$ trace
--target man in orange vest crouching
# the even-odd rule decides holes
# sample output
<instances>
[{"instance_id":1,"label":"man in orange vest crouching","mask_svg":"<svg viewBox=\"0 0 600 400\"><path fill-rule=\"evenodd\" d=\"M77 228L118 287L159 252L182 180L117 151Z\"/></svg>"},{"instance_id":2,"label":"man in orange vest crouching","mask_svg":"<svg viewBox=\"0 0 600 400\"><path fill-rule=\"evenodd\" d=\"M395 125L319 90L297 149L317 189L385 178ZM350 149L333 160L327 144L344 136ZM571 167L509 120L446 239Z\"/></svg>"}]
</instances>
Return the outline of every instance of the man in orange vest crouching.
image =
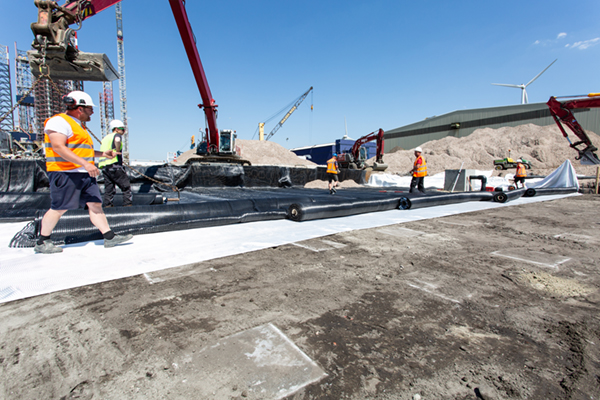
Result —
<instances>
[{"instance_id":1,"label":"man in orange vest crouching","mask_svg":"<svg viewBox=\"0 0 600 400\"><path fill-rule=\"evenodd\" d=\"M413 169L411 170L412 176L409 193L412 193L415 187L421 192L425 194L424 183L424 178L427 174L427 168L425 159L422 155L422 151L421 147L415 147L414 154L416 159L413 165Z\"/></svg>"},{"instance_id":2,"label":"man in orange vest crouching","mask_svg":"<svg viewBox=\"0 0 600 400\"><path fill-rule=\"evenodd\" d=\"M330 193L331 194L337 193L335 188L338 184L339 180L338 178L339 168L337 160L337 153L334 153L332 158L327 161L327 171L326 171L328 179L328 185Z\"/></svg>"},{"instance_id":3,"label":"man in orange vest crouching","mask_svg":"<svg viewBox=\"0 0 600 400\"><path fill-rule=\"evenodd\" d=\"M110 228L102 208L102 198L96 179L100 174L100 170L94 165L94 157L114 158L118 153L112 150L102 152L94 150L92 140L85 126L85 122L90 121L94 105L90 96L83 91L73 91L63 98L68 108L65 112L54 116L46 121L44 132L44 147L46 158L46 168L50 185L51 207L42 218L40 236L34 249L36 253L49 254L63 252L62 248L54 245L50 238L52 231L64 213L71 209L83 208L87 205L92 224L98 228L104 237L104 247L108 248L132 239L132 235L116 235Z\"/></svg>"}]
</instances>

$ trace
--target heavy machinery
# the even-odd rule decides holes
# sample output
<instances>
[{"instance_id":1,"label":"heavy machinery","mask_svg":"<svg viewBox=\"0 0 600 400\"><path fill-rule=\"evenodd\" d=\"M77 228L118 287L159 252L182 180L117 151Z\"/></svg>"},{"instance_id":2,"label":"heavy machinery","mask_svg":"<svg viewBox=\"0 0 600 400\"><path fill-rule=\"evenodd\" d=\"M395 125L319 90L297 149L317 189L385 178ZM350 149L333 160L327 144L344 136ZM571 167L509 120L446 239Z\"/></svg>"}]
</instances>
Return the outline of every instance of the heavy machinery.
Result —
<instances>
[{"instance_id":1,"label":"heavy machinery","mask_svg":"<svg viewBox=\"0 0 600 400\"><path fill-rule=\"evenodd\" d=\"M356 140L350 151L338 154L338 164L340 168L355 169L367 169L366 161L367 159L366 149L362 147L365 143L375 140L377 141L376 160L371 168L376 171L384 171L387 167L383 160L384 146L384 131L381 129L375 131Z\"/></svg>"},{"instance_id":2,"label":"heavy machinery","mask_svg":"<svg viewBox=\"0 0 600 400\"><path fill-rule=\"evenodd\" d=\"M592 143L590 139L576 119L571 110L575 109L592 108L600 107L600 93L591 93L587 95L556 97L551 97L547 103L551 114L563 135L569 142L570 146L578 152L577 158L582 164L595 165L600 165L600 160L595 152L598 150ZM571 141L563 125L563 124L570 128L573 132L580 140L575 142ZM570 100L559 101L558 98L569 98Z\"/></svg>"},{"instance_id":3,"label":"heavy machinery","mask_svg":"<svg viewBox=\"0 0 600 400\"><path fill-rule=\"evenodd\" d=\"M35 37L32 50L27 53L34 76L47 76L53 79L88 81L111 81L120 77L105 54L85 53L78 50L75 43L75 31L68 26L77 23L80 28L84 20L119 2L121 0L71 0L60 7L55 1L43 0L35 0L34 4L38 7L38 21L30 25ZM185 8L185 0L169 0L170 5L182 39L203 103L198 105L204 111L206 124L204 140L197 147L196 156L188 158L188 162L229 162L249 165L250 162L239 157L235 142L236 136L233 130L218 130L217 125L217 105L212 96L198 52L193 34Z\"/></svg>"},{"instance_id":4,"label":"heavy machinery","mask_svg":"<svg viewBox=\"0 0 600 400\"><path fill-rule=\"evenodd\" d=\"M494 166L496 170L504 170L512 168L517 168L517 160L511 159L510 154L511 150L508 150L508 157L501 159L494 160ZM521 157L521 161L526 169L531 169L532 167L531 162Z\"/></svg>"},{"instance_id":5,"label":"heavy machinery","mask_svg":"<svg viewBox=\"0 0 600 400\"><path fill-rule=\"evenodd\" d=\"M298 107L313 89L312 85L308 90L295 100L294 101L292 106L289 110L275 127L271 131L265 139L264 134L264 127L265 123L263 122L259 123L259 141L264 141L262 140L268 141L279 129L283 124L291 115ZM311 112L313 107L311 103Z\"/></svg>"}]
</instances>

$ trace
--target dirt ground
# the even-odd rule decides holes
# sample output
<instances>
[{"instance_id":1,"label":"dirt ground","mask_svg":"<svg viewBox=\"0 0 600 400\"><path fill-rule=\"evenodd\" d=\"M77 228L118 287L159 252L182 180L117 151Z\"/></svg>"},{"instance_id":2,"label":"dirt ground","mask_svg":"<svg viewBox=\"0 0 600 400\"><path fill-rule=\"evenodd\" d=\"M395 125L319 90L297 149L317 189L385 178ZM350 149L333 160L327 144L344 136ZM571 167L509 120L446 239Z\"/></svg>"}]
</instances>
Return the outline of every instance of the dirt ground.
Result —
<instances>
[{"instance_id":1,"label":"dirt ground","mask_svg":"<svg viewBox=\"0 0 600 400\"><path fill-rule=\"evenodd\" d=\"M152 273L153 284L143 275L31 298L0 305L0 399L201 399L199 388L220 393L215 399L253 399L262 398L241 385L210 388L211 381L199 379L186 365L190 354L219 339L268 322L276 326L325 371L328 376L298 391L288 399L594 399L600 398L600 281L598 245L600 241L600 197L592 194L520 206L513 206L379 228L342 233L301 243L305 246L287 245ZM319 245L326 250L313 251Z\"/></svg>"}]
</instances>

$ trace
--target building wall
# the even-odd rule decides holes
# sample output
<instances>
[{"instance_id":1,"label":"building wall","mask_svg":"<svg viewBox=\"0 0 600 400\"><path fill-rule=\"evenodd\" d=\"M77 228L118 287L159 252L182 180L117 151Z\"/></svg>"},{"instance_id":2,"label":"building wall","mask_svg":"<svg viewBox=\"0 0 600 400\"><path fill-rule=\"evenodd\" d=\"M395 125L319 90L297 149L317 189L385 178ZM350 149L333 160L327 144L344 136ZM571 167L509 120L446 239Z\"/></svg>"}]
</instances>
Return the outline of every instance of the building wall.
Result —
<instances>
[{"instance_id":1,"label":"building wall","mask_svg":"<svg viewBox=\"0 0 600 400\"><path fill-rule=\"evenodd\" d=\"M491 128L496 129L508 126L517 126L527 124L533 124L541 126L556 125L550 113L548 106L544 103L534 103L521 105L456 111L446 114L429 118L423 121L386 131L384 136L386 153L398 146L404 149L411 149L429 141L440 139L449 136L464 137L469 135L478 128ZM586 131L591 131L595 133L600 133L600 109L584 109L572 110L578 121ZM572 132L566 130L570 137Z\"/></svg>"}]
</instances>

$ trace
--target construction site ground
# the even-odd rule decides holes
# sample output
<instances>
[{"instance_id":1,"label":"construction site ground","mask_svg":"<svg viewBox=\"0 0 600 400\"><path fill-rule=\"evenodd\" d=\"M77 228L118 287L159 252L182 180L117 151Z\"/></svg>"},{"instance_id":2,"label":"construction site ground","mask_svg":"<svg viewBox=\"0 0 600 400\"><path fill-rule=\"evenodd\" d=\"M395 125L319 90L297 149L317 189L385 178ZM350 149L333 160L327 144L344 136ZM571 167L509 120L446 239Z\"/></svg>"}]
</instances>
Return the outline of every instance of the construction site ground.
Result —
<instances>
[{"instance_id":1,"label":"construction site ground","mask_svg":"<svg viewBox=\"0 0 600 400\"><path fill-rule=\"evenodd\" d=\"M147 276L142 275L0 304L0 399L267 399L234 372L218 377L208 374L199 353L225 337L269 323L278 328L327 375L286 397L296 399L598 399L600 392L600 275L598 271L599 215L600 196L589 194L556 200L487 210L364 230L357 230L303 242L177 267Z\"/></svg>"}]
</instances>

